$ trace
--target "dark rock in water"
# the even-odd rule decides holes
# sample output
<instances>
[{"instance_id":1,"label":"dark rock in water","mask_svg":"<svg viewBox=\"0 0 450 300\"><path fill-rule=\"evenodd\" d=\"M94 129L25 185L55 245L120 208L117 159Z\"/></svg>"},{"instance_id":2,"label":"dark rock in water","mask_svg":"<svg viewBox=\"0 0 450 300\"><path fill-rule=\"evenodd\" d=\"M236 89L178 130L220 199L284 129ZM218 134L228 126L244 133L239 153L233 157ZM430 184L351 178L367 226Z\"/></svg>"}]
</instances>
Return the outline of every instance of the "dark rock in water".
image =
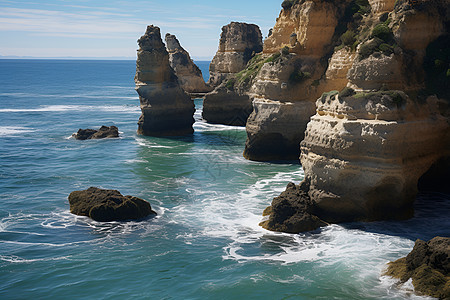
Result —
<instances>
[{"instance_id":1,"label":"dark rock in water","mask_svg":"<svg viewBox=\"0 0 450 300\"><path fill-rule=\"evenodd\" d=\"M111 138L115 138L119 137L118 127L114 126L106 127L108 126L102 126L99 130L87 129L79 129L77 133L72 135L75 139L80 140L94 139Z\"/></svg>"},{"instance_id":2,"label":"dark rock in water","mask_svg":"<svg viewBox=\"0 0 450 300\"><path fill-rule=\"evenodd\" d=\"M147 201L133 196L123 196L118 190L106 190L93 187L91 187L86 190L73 192L68 196L71 213L82 216L86 216L91 218L96 221L103 222L132 220L141 219L151 215L156 215Z\"/></svg>"},{"instance_id":3,"label":"dark rock in water","mask_svg":"<svg viewBox=\"0 0 450 300\"><path fill-rule=\"evenodd\" d=\"M273 199L271 206L264 211L264 215L269 215L269 220L259 223L262 227L269 230L291 233L296 233L314 230L320 227L329 225L316 216L314 214L314 205L307 192L302 190L301 186L297 186L293 183L289 183L285 191L279 196Z\"/></svg>"},{"instance_id":4,"label":"dark rock in water","mask_svg":"<svg viewBox=\"0 0 450 300\"><path fill-rule=\"evenodd\" d=\"M436 237L427 242L421 240L417 240L412 251L405 257L393 262L390 262L385 275L391 276L399 279L403 283L412 278L412 282L416 292L441 299L450 299L450 237Z\"/></svg>"},{"instance_id":5,"label":"dark rock in water","mask_svg":"<svg viewBox=\"0 0 450 300\"><path fill-rule=\"evenodd\" d=\"M229 89L223 84L218 87L212 92L207 94L204 99L202 116L208 123L241 126L245 126L248 118L253 110L252 101L248 95L243 94L241 95L235 91Z\"/></svg>"}]
</instances>

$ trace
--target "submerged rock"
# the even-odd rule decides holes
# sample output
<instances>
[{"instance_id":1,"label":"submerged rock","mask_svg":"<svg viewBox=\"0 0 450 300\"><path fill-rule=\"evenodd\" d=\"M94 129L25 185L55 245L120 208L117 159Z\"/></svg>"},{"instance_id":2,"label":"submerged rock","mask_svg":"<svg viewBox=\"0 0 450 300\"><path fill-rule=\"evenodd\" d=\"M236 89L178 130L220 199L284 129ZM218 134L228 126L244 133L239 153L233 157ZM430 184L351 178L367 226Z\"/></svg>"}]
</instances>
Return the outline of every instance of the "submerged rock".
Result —
<instances>
[{"instance_id":1,"label":"submerged rock","mask_svg":"<svg viewBox=\"0 0 450 300\"><path fill-rule=\"evenodd\" d=\"M91 187L86 190L71 192L68 198L70 206L71 213L82 216L86 216L96 221L103 222L132 220L141 219L151 215L156 215L147 201L133 196L123 196L118 190L106 190L93 187Z\"/></svg>"},{"instance_id":2,"label":"submerged rock","mask_svg":"<svg viewBox=\"0 0 450 300\"><path fill-rule=\"evenodd\" d=\"M111 138L115 138L119 137L118 127L114 126L106 127L108 126L102 126L99 130L89 129L79 129L78 132L72 135L75 139L80 140L94 139Z\"/></svg>"},{"instance_id":3,"label":"submerged rock","mask_svg":"<svg viewBox=\"0 0 450 300\"><path fill-rule=\"evenodd\" d=\"M178 78L180 84L183 89L188 93L207 93L213 89L207 86L203 78L201 70L197 66L190 57L189 53L181 46L176 36L171 34L167 33L165 37L166 45L169 55L170 66L173 68Z\"/></svg>"},{"instance_id":4,"label":"submerged rock","mask_svg":"<svg viewBox=\"0 0 450 300\"><path fill-rule=\"evenodd\" d=\"M161 39L160 30L158 27L152 25L147 27L146 33L138 40L139 48L137 56L135 81L136 83L136 90L139 96L142 114L138 122L138 133L150 136L177 136L181 135L192 134L193 130L192 126L194 122L193 114L195 110L194 104L189 95L184 92L179 83L178 79L169 63L169 55Z\"/></svg>"},{"instance_id":5,"label":"submerged rock","mask_svg":"<svg viewBox=\"0 0 450 300\"><path fill-rule=\"evenodd\" d=\"M408 281L411 277L415 292L420 294L435 297L441 299L450 299L450 237L436 237L427 242L421 240L417 240L412 251L405 257L393 262L389 263L388 268L384 275L386 275L400 279L401 283Z\"/></svg>"}]
</instances>

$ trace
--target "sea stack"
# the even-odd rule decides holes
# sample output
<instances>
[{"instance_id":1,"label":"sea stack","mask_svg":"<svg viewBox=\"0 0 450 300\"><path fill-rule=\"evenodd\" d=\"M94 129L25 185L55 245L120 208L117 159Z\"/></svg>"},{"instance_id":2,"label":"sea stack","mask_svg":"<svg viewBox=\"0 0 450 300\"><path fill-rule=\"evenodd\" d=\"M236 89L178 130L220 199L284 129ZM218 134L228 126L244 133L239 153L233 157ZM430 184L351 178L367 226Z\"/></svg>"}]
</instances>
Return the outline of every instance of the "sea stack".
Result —
<instances>
[{"instance_id":1,"label":"sea stack","mask_svg":"<svg viewBox=\"0 0 450 300\"><path fill-rule=\"evenodd\" d=\"M167 33L165 37L166 45L169 55L169 59L170 65L174 70L178 78L179 82L181 86L187 93L192 94L206 93L212 90L209 86L207 86L203 78L201 70L197 66L190 57L189 53L181 46L176 36L171 34Z\"/></svg>"},{"instance_id":2,"label":"sea stack","mask_svg":"<svg viewBox=\"0 0 450 300\"><path fill-rule=\"evenodd\" d=\"M139 95L142 114L138 122L138 134L150 136L179 136L193 133L192 126L194 122L193 115L195 110L194 105L189 95L184 92L180 85L177 77L169 62L169 55L161 38L160 30L157 26L150 25L143 36L138 41L139 49L137 53L136 72L135 80L136 86L136 90Z\"/></svg>"},{"instance_id":3,"label":"sea stack","mask_svg":"<svg viewBox=\"0 0 450 300\"><path fill-rule=\"evenodd\" d=\"M241 77L239 72L243 70L251 59L258 53L262 51L262 35L258 25L237 22L233 22L223 27L219 43L219 48L210 65L210 77L209 84L217 88L214 91L206 95L203 106L203 118L208 122L229 125L236 125L245 126L248 117L253 110L250 97L247 95L244 86L238 87Z\"/></svg>"}]
</instances>

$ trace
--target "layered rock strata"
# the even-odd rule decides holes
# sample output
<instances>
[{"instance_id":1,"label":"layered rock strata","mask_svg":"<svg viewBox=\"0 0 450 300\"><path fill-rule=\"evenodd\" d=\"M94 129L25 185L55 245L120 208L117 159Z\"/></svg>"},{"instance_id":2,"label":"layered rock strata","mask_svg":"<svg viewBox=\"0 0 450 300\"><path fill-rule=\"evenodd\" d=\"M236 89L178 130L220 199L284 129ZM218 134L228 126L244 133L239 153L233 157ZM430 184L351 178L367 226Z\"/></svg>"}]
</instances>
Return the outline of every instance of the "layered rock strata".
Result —
<instances>
[{"instance_id":1,"label":"layered rock strata","mask_svg":"<svg viewBox=\"0 0 450 300\"><path fill-rule=\"evenodd\" d=\"M111 138L115 138L119 137L119 132L117 127L115 126L100 126L102 127L97 130L91 129L79 129L77 133L75 133L72 135L75 139L79 140L96 139Z\"/></svg>"},{"instance_id":2,"label":"layered rock strata","mask_svg":"<svg viewBox=\"0 0 450 300\"><path fill-rule=\"evenodd\" d=\"M229 24L222 27L222 32L220 38L218 50L213 59L210 65L210 75L209 84L212 86L217 86L226 79L244 69L248 62L254 54L262 51L262 35L258 25L236 22L232 22Z\"/></svg>"},{"instance_id":3,"label":"layered rock strata","mask_svg":"<svg viewBox=\"0 0 450 300\"><path fill-rule=\"evenodd\" d=\"M325 86L319 84L326 71L326 64L324 58L332 48L336 27L344 11L347 0L337 3L326 1L301 1L291 7L282 10L271 35L265 40L263 53L272 57L263 64L259 71L254 77L250 85L249 94L253 100L254 110L247 123L247 133L248 137L244 154L247 159L260 161L275 160L297 159L300 153L299 144L304 137L306 126L314 112L314 102L325 90ZM277 146L273 146L272 137L277 137L277 141L283 141ZM276 106L279 113L273 111Z\"/></svg>"},{"instance_id":4,"label":"layered rock strata","mask_svg":"<svg viewBox=\"0 0 450 300\"><path fill-rule=\"evenodd\" d=\"M202 93L206 93L211 91L211 87L207 86L203 78L201 70L197 66L190 57L189 53L181 46L176 36L171 34L167 33L165 37L166 46L169 54L169 59L170 65L174 70L178 78L180 84L183 89L188 93L196 93L194 94Z\"/></svg>"},{"instance_id":5,"label":"layered rock strata","mask_svg":"<svg viewBox=\"0 0 450 300\"><path fill-rule=\"evenodd\" d=\"M430 87L445 87L444 80L438 80L424 71L423 64L427 62L427 53L442 53L433 58L428 58L429 69L445 74L447 69L438 71L438 67L433 67L436 61L446 66L448 59L444 53L448 43L445 39L437 44L431 51L426 47L438 38L448 35L449 6L446 0L431 1L385 0L355 1L344 1L307 0L303 1L291 1L284 6L269 37L265 40L263 54L279 57L262 66L249 84L248 93L253 100L254 105L259 105L259 101L272 101L282 103L308 101L313 102L324 92L335 90L341 91L347 86L359 91L381 90L400 90L410 93L420 94L425 87L427 76ZM249 118L249 122L255 122L248 127L249 145L255 137L262 141L269 127L258 128L257 124L260 117L256 115ZM252 154L253 149L246 149L246 158L261 160ZM287 152L279 153L275 152L267 156L267 161L277 155L282 159ZM303 121L304 125L310 120L307 116ZM297 153L290 153L290 157L300 153L297 147ZM279 58L280 49L283 55ZM298 122L291 127L297 127ZM267 140L266 145L272 144Z\"/></svg>"},{"instance_id":6,"label":"layered rock strata","mask_svg":"<svg viewBox=\"0 0 450 300\"><path fill-rule=\"evenodd\" d=\"M193 115L195 110L194 105L189 95L184 92L180 85L177 77L169 62L169 55L164 44L161 39L160 30L158 27L152 25L147 27L146 33L138 40L139 48L137 55L135 83L136 81L136 90L139 96L141 106L142 114L138 122L138 133L150 136L176 136L194 133L192 126L194 122Z\"/></svg>"},{"instance_id":7,"label":"layered rock strata","mask_svg":"<svg viewBox=\"0 0 450 300\"><path fill-rule=\"evenodd\" d=\"M402 284L412 278L412 283L416 292L422 295L426 295L441 299L450 299L450 237L436 237L427 242L421 240L417 240L412 251L405 257L393 262L389 262L388 269L384 274L399 279Z\"/></svg>"},{"instance_id":8,"label":"layered rock strata","mask_svg":"<svg viewBox=\"0 0 450 300\"><path fill-rule=\"evenodd\" d=\"M371 7L360 1L350 18L344 14L343 18L347 23L347 30L340 37L341 44L331 56L325 75L316 84L318 90L335 88L339 91L324 93L316 103L316 113L308 124L301 146L301 163L305 172L305 178L300 185L303 195L307 194L309 201L304 201L302 196L295 200L287 200L294 211L285 214L277 201L273 201L268 220L262 224L270 230L280 230L289 219L289 215L306 215L311 214L328 223L393 219L404 219L413 216L413 205L419 186L423 188L433 188L433 182L448 173L441 165L447 165L450 154L450 115L448 93L444 91L448 88L448 51L445 45L449 44L448 32L449 12L448 1L395 1L387 1L370 1ZM429 84L431 78L440 82L439 86ZM312 205L298 205L298 201ZM295 12L295 5L290 9Z\"/></svg>"},{"instance_id":9,"label":"layered rock strata","mask_svg":"<svg viewBox=\"0 0 450 300\"><path fill-rule=\"evenodd\" d=\"M219 48L210 65L210 77L209 84L216 87L214 91L206 95L204 99L203 112L202 116L207 122L220 124L244 126L250 113L252 112L251 99L247 94L246 90L242 88L235 88L236 76L242 75L240 73L246 66L255 54L262 51L262 35L258 25L233 22L223 27L219 43Z\"/></svg>"},{"instance_id":10,"label":"layered rock strata","mask_svg":"<svg viewBox=\"0 0 450 300\"><path fill-rule=\"evenodd\" d=\"M405 93L398 91L362 93L347 97L340 97L336 94L325 95L316 102L317 113L312 117L305 134L305 138L301 145L301 163L305 172L305 181L309 183L309 194L320 210L320 217L329 222L337 222L361 220L404 219L412 216L412 207L417 191L418 180L432 165L449 151L449 124L439 111L438 99L431 97L422 105L414 102Z\"/></svg>"},{"instance_id":11,"label":"layered rock strata","mask_svg":"<svg viewBox=\"0 0 450 300\"><path fill-rule=\"evenodd\" d=\"M335 223L353 221L367 221L391 219L406 219L413 215L413 204L417 191L418 181L440 158L448 156L450 151L450 128L448 120L444 117L439 109L440 100L434 97L429 97L426 103L420 104L411 100L406 94L400 91L386 91L382 92L363 93L342 97L335 91L324 95L316 102L317 112L308 124L304 139L301 144L301 161L305 174L305 178L301 185L314 205L313 214L328 223ZM277 214L277 208L272 204L272 213ZM277 230L277 226L265 226L269 229ZM301 215L304 211L292 212Z\"/></svg>"},{"instance_id":12,"label":"layered rock strata","mask_svg":"<svg viewBox=\"0 0 450 300\"><path fill-rule=\"evenodd\" d=\"M91 187L86 190L71 192L68 198L70 206L71 213L82 216L86 216L96 221L102 222L119 221L142 219L151 215L156 215L147 201L133 196L123 196L118 190L106 190L93 187Z\"/></svg>"}]
</instances>

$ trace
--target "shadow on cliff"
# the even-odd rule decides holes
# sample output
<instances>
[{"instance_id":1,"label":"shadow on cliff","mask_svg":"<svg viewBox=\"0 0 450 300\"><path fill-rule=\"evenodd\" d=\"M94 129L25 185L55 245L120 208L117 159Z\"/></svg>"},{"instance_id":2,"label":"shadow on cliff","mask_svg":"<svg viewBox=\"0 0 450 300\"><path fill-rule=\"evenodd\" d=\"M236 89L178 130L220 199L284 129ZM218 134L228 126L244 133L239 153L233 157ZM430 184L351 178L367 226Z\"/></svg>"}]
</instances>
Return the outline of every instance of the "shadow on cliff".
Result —
<instances>
[{"instance_id":1,"label":"shadow on cliff","mask_svg":"<svg viewBox=\"0 0 450 300\"><path fill-rule=\"evenodd\" d=\"M417 196L414 205L414 217L410 219L402 221L390 221L364 222L344 223L340 225L349 230L353 229L399 237L407 238L414 241L415 239L429 240L436 236L441 236L446 237L450 236L450 192L439 192L421 191Z\"/></svg>"}]
</instances>

